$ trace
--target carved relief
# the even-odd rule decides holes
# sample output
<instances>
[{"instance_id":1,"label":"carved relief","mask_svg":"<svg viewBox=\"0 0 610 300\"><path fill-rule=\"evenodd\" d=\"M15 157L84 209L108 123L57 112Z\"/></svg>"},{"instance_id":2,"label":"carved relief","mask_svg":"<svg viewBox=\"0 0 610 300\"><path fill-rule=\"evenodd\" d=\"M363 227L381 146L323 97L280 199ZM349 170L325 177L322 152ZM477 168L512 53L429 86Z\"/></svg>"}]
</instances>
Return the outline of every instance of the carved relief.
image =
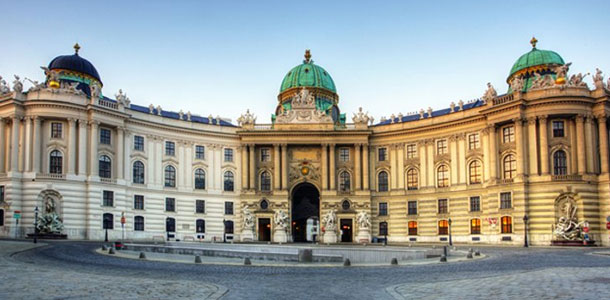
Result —
<instances>
[{"instance_id":1,"label":"carved relief","mask_svg":"<svg viewBox=\"0 0 610 300\"><path fill-rule=\"evenodd\" d=\"M331 116L325 113L327 112L316 110L315 97L306 88L302 88L298 95L292 99L291 104L292 108L290 110L286 110L281 114L277 116L276 121L277 124L322 123L332 124L333 120Z\"/></svg>"}]
</instances>

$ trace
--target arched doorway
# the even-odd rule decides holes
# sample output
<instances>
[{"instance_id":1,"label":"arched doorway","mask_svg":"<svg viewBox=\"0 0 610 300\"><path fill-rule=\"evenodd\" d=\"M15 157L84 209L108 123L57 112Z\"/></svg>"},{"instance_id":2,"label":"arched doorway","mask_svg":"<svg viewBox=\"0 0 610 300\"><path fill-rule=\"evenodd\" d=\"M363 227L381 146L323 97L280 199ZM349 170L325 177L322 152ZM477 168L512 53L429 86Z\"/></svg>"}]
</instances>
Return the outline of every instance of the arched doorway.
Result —
<instances>
[{"instance_id":1,"label":"arched doorway","mask_svg":"<svg viewBox=\"0 0 610 300\"><path fill-rule=\"evenodd\" d=\"M307 219L314 219L316 223L319 219L320 203L320 195L318 189L313 185L309 183L301 183L294 188L292 194L291 219L292 217L292 232L293 242L307 242Z\"/></svg>"}]
</instances>

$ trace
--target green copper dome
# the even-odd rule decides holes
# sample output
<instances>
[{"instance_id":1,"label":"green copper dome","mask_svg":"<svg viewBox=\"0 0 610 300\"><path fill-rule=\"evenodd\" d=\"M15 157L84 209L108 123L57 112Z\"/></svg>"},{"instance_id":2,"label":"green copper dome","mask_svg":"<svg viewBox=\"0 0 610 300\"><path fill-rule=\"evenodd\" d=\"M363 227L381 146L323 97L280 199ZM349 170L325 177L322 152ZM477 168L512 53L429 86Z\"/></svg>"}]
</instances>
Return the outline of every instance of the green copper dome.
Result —
<instances>
[{"instance_id":1,"label":"green copper dome","mask_svg":"<svg viewBox=\"0 0 610 300\"><path fill-rule=\"evenodd\" d=\"M538 66L557 65L563 65L565 64L563 59L560 55L553 51L547 50L541 50L536 48L537 41L534 37L531 41L533 47L531 51L521 56L514 64L510 72L509 77L518 72L522 70L529 71L525 69L528 69Z\"/></svg>"},{"instance_id":2,"label":"green copper dome","mask_svg":"<svg viewBox=\"0 0 610 300\"><path fill-rule=\"evenodd\" d=\"M330 91L336 94L336 88L332 77L321 67L313 63L308 49L305 55L305 59L302 64L297 66L290 70L284 78L281 85L280 92L281 93L289 89L299 87L309 87L322 88Z\"/></svg>"}]
</instances>

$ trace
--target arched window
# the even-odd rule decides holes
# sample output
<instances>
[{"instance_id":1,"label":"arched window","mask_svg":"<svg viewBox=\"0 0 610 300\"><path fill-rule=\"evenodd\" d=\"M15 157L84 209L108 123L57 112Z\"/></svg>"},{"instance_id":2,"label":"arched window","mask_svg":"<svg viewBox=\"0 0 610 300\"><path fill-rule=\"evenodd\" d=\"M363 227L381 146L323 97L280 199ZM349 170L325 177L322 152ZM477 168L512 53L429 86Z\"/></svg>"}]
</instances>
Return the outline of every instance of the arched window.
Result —
<instances>
[{"instance_id":1,"label":"arched window","mask_svg":"<svg viewBox=\"0 0 610 300\"><path fill-rule=\"evenodd\" d=\"M505 157L503 161L504 172L504 179L510 179L515 177L516 173L516 161L514 155L510 154Z\"/></svg>"},{"instance_id":2,"label":"arched window","mask_svg":"<svg viewBox=\"0 0 610 300\"><path fill-rule=\"evenodd\" d=\"M339 183L340 191L346 192L350 191L351 187L350 186L350 174L346 171L342 171L340 174L339 178L340 182Z\"/></svg>"},{"instance_id":3,"label":"arched window","mask_svg":"<svg viewBox=\"0 0 610 300\"><path fill-rule=\"evenodd\" d=\"M416 221L409 221L408 224L408 235L417 235L417 230L418 226Z\"/></svg>"},{"instance_id":4,"label":"arched window","mask_svg":"<svg viewBox=\"0 0 610 300\"><path fill-rule=\"evenodd\" d=\"M99 159L99 177L104 178L111 178L111 158L106 155L102 155Z\"/></svg>"},{"instance_id":5,"label":"arched window","mask_svg":"<svg viewBox=\"0 0 610 300\"><path fill-rule=\"evenodd\" d=\"M271 176L269 172L267 171L265 171L260 174L260 187L261 191L267 192L271 190Z\"/></svg>"},{"instance_id":6,"label":"arched window","mask_svg":"<svg viewBox=\"0 0 610 300\"><path fill-rule=\"evenodd\" d=\"M135 216L134 219L134 231L144 231L144 217L142 216Z\"/></svg>"},{"instance_id":7,"label":"arched window","mask_svg":"<svg viewBox=\"0 0 610 300\"><path fill-rule=\"evenodd\" d=\"M195 189L205 189L205 172L203 169L197 168L199 169L196 169L194 174L195 178Z\"/></svg>"},{"instance_id":8,"label":"arched window","mask_svg":"<svg viewBox=\"0 0 610 300\"><path fill-rule=\"evenodd\" d=\"M175 187L176 185L176 171L174 167L170 165L168 165L165 167L164 174L165 178L164 182L164 186L167 187Z\"/></svg>"},{"instance_id":9,"label":"arched window","mask_svg":"<svg viewBox=\"0 0 610 300\"><path fill-rule=\"evenodd\" d=\"M512 233L512 218L509 216L505 216L501 218L501 233Z\"/></svg>"},{"instance_id":10,"label":"arched window","mask_svg":"<svg viewBox=\"0 0 610 300\"><path fill-rule=\"evenodd\" d=\"M384 192L388 191L388 173L385 171L381 171L378 175L378 191L380 192Z\"/></svg>"},{"instance_id":11,"label":"arched window","mask_svg":"<svg viewBox=\"0 0 610 300\"><path fill-rule=\"evenodd\" d=\"M388 234L388 223L386 222L380 222L379 225L379 235L382 236L387 236Z\"/></svg>"},{"instance_id":12,"label":"arched window","mask_svg":"<svg viewBox=\"0 0 610 300\"><path fill-rule=\"evenodd\" d=\"M167 218L166 219L166 232L175 232L176 228L175 219L170 217L169 217Z\"/></svg>"},{"instance_id":13,"label":"arched window","mask_svg":"<svg viewBox=\"0 0 610 300\"><path fill-rule=\"evenodd\" d=\"M416 169L412 168L407 171L407 189L410 190L417 190L418 188L418 172Z\"/></svg>"},{"instance_id":14,"label":"arched window","mask_svg":"<svg viewBox=\"0 0 610 300\"><path fill-rule=\"evenodd\" d=\"M196 233L205 233L205 220L201 219L197 219L196 222Z\"/></svg>"},{"instance_id":15,"label":"arched window","mask_svg":"<svg viewBox=\"0 0 610 300\"><path fill-rule=\"evenodd\" d=\"M113 214L109 213L104 213L103 216L103 229L113 229Z\"/></svg>"},{"instance_id":16,"label":"arched window","mask_svg":"<svg viewBox=\"0 0 610 300\"><path fill-rule=\"evenodd\" d=\"M556 175L567 175L567 164L566 153L562 150L558 150L553 154L554 168L553 174Z\"/></svg>"},{"instance_id":17,"label":"arched window","mask_svg":"<svg viewBox=\"0 0 610 300\"><path fill-rule=\"evenodd\" d=\"M446 220L439 220L438 223L438 234L441 235L447 235L448 233L448 221Z\"/></svg>"},{"instance_id":18,"label":"arched window","mask_svg":"<svg viewBox=\"0 0 610 300\"><path fill-rule=\"evenodd\" d=\"M473 219L471 219L471 224L470 228L471 230L471 234L480 234L481 232L481 220L477 218Z\"/></svg>"},{"instance_id":19,"label":"arched window","mask_svg":"<svg viewBox=\"0 0 610 300\"><path fill-rule=\"evenodd\" d=\"M228 234L233 234L234 232L234 225L233 221L229 220L228 221L224 221L225 233Z\"/></svg>"},{"instance_id":20,"label":"arched window","mask_svg":"<svg viewBox=\"0 0 610 300\"><path fill-rule=\"evenodd\" d=\"M145 182L145 171L144 164L140 161L136 161L133 165L133 183L138 184L144 184Z\"/></svg>"},{"instance_id":21,"label":"arched window","mask_svg":"<svg viewBox=\"0 0 610 300\"><path fill-rule=\"evenodd\" d=\"M54 174L62 174L63 172L63 157L61 152L57 150L53 150L50 154L50 158L49 163L50 161L49 168L49 173Z\"/></svg>"},{"instance_id":22,"label":"arched window","mask_svg":"<svg viewBox=\"0 0 610 300\"><path fill-rule=\"evenodd\" d=\"M478 184L482 182L482 173L481 169L482 169L481 163L479 160L475 160L470 163L469 168L469 178L470 184Z\"/></svg>"},{"instance_id":23,"label":"arched window","mask_svg":"<svg viewBox=\"0 0 610 300\"><path fill-rule=\"evenodd\" d=\"M234 174L230 171L226 171L224 174L224 191L234 191Z\"/></svg>"},{"instance_id":24,"label":"arched window","mask_svg":"<svg viewBox=\"0 0 610 300\"><path fill-rule=\"evenodd\" d=\"M439 188L444 187L448 187L449 185L449 168L445 165L440 165L437 170L437 185Z\"/></svg>"}]
</instances>

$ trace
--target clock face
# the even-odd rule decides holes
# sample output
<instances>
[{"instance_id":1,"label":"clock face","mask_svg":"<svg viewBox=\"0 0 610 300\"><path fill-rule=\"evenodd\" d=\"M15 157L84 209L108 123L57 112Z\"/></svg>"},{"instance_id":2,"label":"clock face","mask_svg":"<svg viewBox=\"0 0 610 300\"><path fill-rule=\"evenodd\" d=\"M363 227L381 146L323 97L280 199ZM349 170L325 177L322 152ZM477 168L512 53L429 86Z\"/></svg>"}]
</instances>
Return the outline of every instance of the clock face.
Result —
<instances>
[{"instance_id":1,"label":"clock face","mask_svg":"<svg viewBox=\"0 0 610 300\"><path fill-rule=\"evenodd\" d=\"M308 167L304 166L302 166L301 169L302 176L303 174L304 176L308 175L310 170L309 169Z\"/></svg>"}]
</instances>

